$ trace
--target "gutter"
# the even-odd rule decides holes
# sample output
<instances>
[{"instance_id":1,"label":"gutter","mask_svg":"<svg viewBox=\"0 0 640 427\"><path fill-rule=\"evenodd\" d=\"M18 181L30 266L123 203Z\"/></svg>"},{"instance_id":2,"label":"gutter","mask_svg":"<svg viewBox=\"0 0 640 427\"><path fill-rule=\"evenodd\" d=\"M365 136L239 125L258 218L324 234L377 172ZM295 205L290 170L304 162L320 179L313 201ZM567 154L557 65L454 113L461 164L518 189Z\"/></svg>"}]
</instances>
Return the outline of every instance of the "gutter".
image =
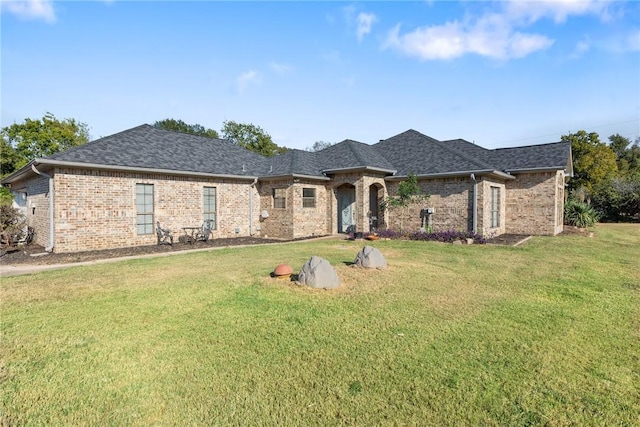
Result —
<instances>
[{"instance_id":1,"label":"gutter","mask_svg":"<svg viewBox=\"0 0 640 427\"><path fill-rule=\"evenodd\" d=\"M35 164L31 164L31 168L35 173L48 179L49 183L49 246L45 247L45 252L52 252L54 247L54 230L55 232L54 223L54 186L53 177L36 169Z\"/></svg>"},{"instance_id":2,"label":"gutter","mask_svg":"<svg viewBox=\"0 0 640 427\"><path fill-rule=\"evenodd\" d=\"M315 180L329 181L330 178L323 176L316 176L300 174L286 174L282 175L273 175L261 176L259 179L262 181L278 180L292 178L297 178Z\"/></svg>"},{"instance_id":3,"label":"gutter","mask_svg":"<svg viewBox=\"0 0 640 427\"><path fill-rule=\"evenodd\" d=\"M58 166L60 167L81 168L87 168L99 170L146 173L154 173L167 175L182 176L210 177L217 178L253 180L258 177L243 175L219 174L202 172L186 171L179 171L167 169L151 168L127 166L109 165L91 163L73 162L54 160L44 158L34 159L32 164ZM20 175L22 175L28 171L28 168L24 168L1 180L3 183L14 181Z\"/></svg>"},{"instance_id":4,"label":"gutter","mask_svg":"<svg viewBox=\"0 0 640 427\"><path fill-rule=\"evenodd\" d=\"M250 184L249 203L249 235L253 237L253 197L253 189L254 189L257 182L258 182L258 178L255 178L253 182Z\"/></svg>"},{"instance_id":5,"label":"gutter","mask_svg":"<svg viewBox=\"0 0 640 427\"><path fill-rule=\"evenodd\" d=\"M366 166L362 166L358 167L335 168L325 169L321 170L325 174L343 173L352 172L368 171L379 172L387 174L394 174L397 172L396 170L381 168Z\"/></svg>"},{"instance_id":6,"label":"gutter","mask_svg":"<svg viewBox=\"0 0 640 427\"><path fill-rule=\"evenodd\" d=\"M496 170L490 169L485 170L475 170L459 171L439 173L427 174L420 174L415 176L419 179L426 179L441 178L458 177L469 176L469 174L484 175L497 177L501 179L513 180L517 178L507 173ZM390 177L386 177L385 180L403 180L407 178L407 175L397 175Z\"/></svg>"},{"instance_id":7,"label":"gutter","mask_svg":"<svg viewBox=\"0 0 640 427\"><path fill-rule=\"evenodd\" d=\"M470 178L473 182L472 216L472 231L477 234L477 192L478 184L476 179L475 174L471 173Z\"/></svg>"}]
</instances>

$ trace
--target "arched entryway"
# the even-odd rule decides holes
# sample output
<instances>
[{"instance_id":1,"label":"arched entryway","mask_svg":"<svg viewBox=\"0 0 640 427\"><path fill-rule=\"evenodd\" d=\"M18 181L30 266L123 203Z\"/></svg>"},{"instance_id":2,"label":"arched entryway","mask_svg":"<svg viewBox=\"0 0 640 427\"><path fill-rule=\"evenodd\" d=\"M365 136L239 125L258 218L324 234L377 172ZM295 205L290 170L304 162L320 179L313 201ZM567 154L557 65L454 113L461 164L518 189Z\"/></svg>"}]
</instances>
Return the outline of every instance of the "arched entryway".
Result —
<instances>
[{"instance_id":1,"label":"arched entryway","mask_svg":"<svg viewBox=\"0 0 640 427\"><path fill-rule=\"evenodd\" d=\"M380 206L383 196L383 187L378 184L373 184L369 186L369 210L368 214L369 220L369 231L372 232L376 230L382 222L382 218L380 218L381 211Z\"/></svg>"},{"instance_id":2,"label":"arched entryway","mask_svg":"<svg viewBox=\"0 0 640 427\"><path fill-rule=\"evenodd\" d=\"M340 233L348 233L356 231L356 216L355 193L355 186L348 184L344 184L336 188L336 194L338 210L337 211L338 216L337 219L337 231Z\"/></svg>"}]
</instances>

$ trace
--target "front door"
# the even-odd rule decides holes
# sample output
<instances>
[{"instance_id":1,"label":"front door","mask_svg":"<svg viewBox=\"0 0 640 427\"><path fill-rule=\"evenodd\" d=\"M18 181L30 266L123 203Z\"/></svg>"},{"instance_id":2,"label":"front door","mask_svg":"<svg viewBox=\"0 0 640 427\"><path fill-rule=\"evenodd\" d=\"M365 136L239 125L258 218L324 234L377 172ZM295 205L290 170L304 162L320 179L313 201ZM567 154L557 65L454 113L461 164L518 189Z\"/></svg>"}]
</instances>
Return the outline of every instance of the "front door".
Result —
<instances>
[{"instance_id":1,"label":"front door","mask_svg":"<svg viewBox=\"0 0 640 427\"><path fill-rule=\"evenodd\" d=\"M338 208L338 233L344 233L355 232L355 188L352 187L348 188L341 188L337 190Z\"/></svg>"}]
</instances>

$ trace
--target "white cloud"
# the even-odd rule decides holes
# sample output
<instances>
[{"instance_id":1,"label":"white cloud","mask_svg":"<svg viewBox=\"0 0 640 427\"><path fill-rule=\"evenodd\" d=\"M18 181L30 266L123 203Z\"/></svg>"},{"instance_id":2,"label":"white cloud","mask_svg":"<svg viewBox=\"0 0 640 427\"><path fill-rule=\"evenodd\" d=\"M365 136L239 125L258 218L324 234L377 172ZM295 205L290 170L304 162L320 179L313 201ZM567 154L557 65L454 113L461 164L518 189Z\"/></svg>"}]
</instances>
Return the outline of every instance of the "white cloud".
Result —
<instances>
[{"instance_id":1,"label":"white cloud","mask_svg":"<svg viewBox=\"0 0 640 427\"><path fill-rule=\"evenodd\" d=\"M583 39L577 43L575 48L572 54L571 53L571 58L576 59L581 57L587 52L591 49L591 42L587 39Z\"/></svg>"},{"instance_id":2,"label":"white cloud","mask_svg":"<svg viewBox=\"0 0 640 427\"><path fill-rule=\"evenodd\" d=\"M536 34L527 34L514 31L500 19L491 16L474 23L449 22L443 25L419 28L412 32L400 36L400 25L396 26L389 34L384 47L396 48L408 56L415 57L421 60L449 60L461 57L466 54L475 54L495 59L504 60L512 58L522 58L534 52L548 48L555 42L545 36Z\"/></svg>"},{"instance_id":3,"label":"white cloud","mask_svg":"<svg viewBox=\"0 0 640 427\"><path fill-rule=\"evenodd\" d=\"M628 51L640 51L640 29L632 33L631 33L627 36L626 43L626 47Z\"/></svg>"},{"instance_id":4,"label":"white cloud","mask_svg":"<svg viewBox=\"0 0 640 427\"><path fill-rule=\"evenodd\" d=\"M56 17L52 0L1 0L0 2L1 10L13 14L21 19L30 20L36 20L41 19L47 22L52 23L56 21Z\"/></svg>"},{"instance_id":5,"label":"white cloud","mask_svg":"<svg viewBox=\"0 0 640 427\"><path fill-rule=\"evenodd\" d=\"M531 1L511 0L506 2L505 13L512 21L521 20L527 23L532 23L544 18L550 18L556 23L564 23L572 15L578 15L593 14L598 16L604 20L608 20L610 16L608 9L611 3L609 0L543 0Z\"/></svg>"},{"instance_id":6,"label":"white cloud","mask_svg":"<svg viewBox=\"0 0 640 427\"><path fill-rule=\"evenodd\" d=\"M281 63L273 62L272 61L269 65L270 67L276 74L283 75L291 73L293 71L293 67L289 65Z\"/></svg>"},{"instance_id":7,"label":"white cloud","mask_svg":"<svg viewBox=\"0 0 640 427\"><path fill-rule=\"evenodd\" d=\"M257 85L261 82L261 78L259 73L253 70L251 70L241 74L236 80L237 84L238 92L243 94L249 85Z\"/></svg>"},{"instance_id":8,"label":"white cloud","mask_svg":"<svg viewBox=\"0 0 640 427\"><path fill-rule=\"evenodd\" d=\"M362 41L363 37L371 32L372 25L377 21L376 15L372 13L368 13L360 12L357 17L357 35L358 41Z\"/></svg>"}]
</instances>

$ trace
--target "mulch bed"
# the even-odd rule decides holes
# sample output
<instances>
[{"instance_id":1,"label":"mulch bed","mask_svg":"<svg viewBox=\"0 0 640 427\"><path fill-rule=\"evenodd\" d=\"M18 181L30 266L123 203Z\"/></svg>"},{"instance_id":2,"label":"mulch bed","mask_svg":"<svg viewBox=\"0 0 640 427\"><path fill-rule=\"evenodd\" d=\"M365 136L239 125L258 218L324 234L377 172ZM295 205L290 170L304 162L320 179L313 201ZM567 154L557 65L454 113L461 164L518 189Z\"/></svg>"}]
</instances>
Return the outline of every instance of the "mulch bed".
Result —
<instances>
[{"instance_id":1,"label":"mulch bed","mask_svg":"<svg viewBox=\"0 0 640 427\"><path fill-rule=\"evenodd\" d=\"M0 257L0 265L43 265L62 264L97 260L102 259L145 255L150 254L173 253L188 250L263 244L282 242L286 240L249 237L232 238L211 239L206 242L199 241L192 244L186 244L177 242L172 245L154 245L123 248L80 252L64 254L54 253L46 253L42 246L32 244L20 250L9 252ZM504 234L487 240L488 244L513 246L525 240L530 235L518 234ZM565 231L560 235L589 235L588 231L574 227L565 226ZM308 240L306 238L294 240Z\"/></svg>"},{"instance_id":2,"label":"mulch bed","mask_svg":"<svg viewBox=\"0 0 640 427\"><path fill-rule=\"evenodd\" d=\"M0 257L0 265L41 265L62 264L97 260L102 259L145 255L150 254L174 253L188 250L249 245L255 245L269 243L283 242L283 240L249 237L211 239L206 242L200 241L190 244L186 244L177 242L172 245L154 245L89 251L70 253L46 253L43 247L38 245L29 245L20 250L9 252Z\"/></svg>"}]
</instances>

